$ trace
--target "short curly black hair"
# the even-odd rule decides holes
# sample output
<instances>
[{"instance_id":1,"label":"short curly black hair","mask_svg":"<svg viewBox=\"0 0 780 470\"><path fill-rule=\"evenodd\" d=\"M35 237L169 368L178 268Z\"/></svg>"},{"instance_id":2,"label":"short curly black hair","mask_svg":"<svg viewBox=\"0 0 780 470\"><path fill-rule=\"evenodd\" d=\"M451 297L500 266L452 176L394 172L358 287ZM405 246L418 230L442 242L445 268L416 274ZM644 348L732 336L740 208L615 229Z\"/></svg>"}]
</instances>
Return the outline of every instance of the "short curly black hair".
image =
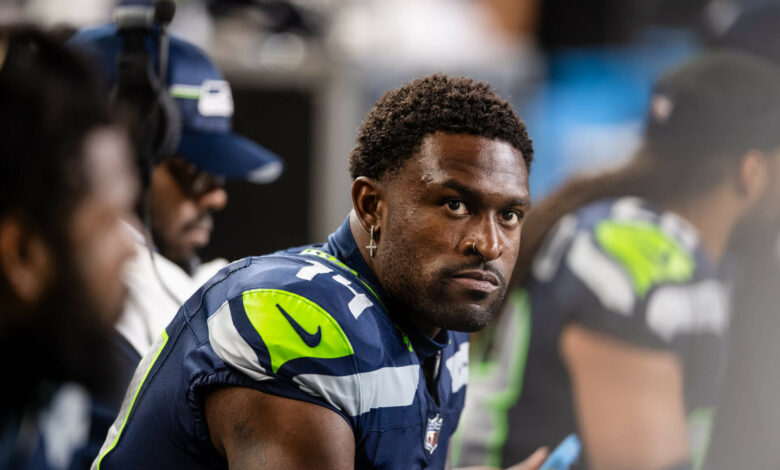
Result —
<instances>
[{"instance_id":1,"label":"short curly black hair","mask_svg":"<svg viewBox=\"0 0 780 470\"><path fill-rule=\"evenodd\" d=\"M513 110L510 104L498 96L488 84L465 77L454 78L440 73L423 78L419 78L383 95L366 117L358 132L357 143L349 158L350 172L353 179L362 176L378 179L399 170L418 150L424 137L438 131L451 133L470 134L503 141L520 151L529 171L533 156L533 148L524 123Z\"/></svg>"}]
</instances>

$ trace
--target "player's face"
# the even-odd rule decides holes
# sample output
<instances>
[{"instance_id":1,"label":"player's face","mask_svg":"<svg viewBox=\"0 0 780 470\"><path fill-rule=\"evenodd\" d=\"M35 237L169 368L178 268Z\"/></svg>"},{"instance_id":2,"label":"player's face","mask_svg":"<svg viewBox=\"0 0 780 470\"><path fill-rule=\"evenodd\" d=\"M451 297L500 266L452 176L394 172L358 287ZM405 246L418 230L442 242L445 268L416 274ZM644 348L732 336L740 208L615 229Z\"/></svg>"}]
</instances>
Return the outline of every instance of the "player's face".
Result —
<instances>
[{"instance_id":1,"label":"player's face","mask_svg":"<svg viewBox=\"0 0 780 470\"><path fill-rule=\"evenodd\" d=\"M173 159L157 166L153 173L150 193L152 230L155 243L165 257L179 264L186 264L195 253L196 249L204 247L209 243L213 225L212 212L222 210L227 202L227 194L221 186L211 183L208 176L188 167L181 157L173 157ZM206 180L206 184L201 184L201 180Z\"/></svg>"},{"instance_id":2,"label":"player's face","mask_svg":"<svg viewBox=\"0 0 780 470\"><path fill-rule=\"evenodd\" d=\"M68 235L72 244L72 267L76 272L71 274L83 284L83 295L93 306L98 318L91 320L109 328L115 322L122 310L126 292L122 277L123 264L134 254L134 244L128 229L122 225L122 220L130 220L133 216L133 208L137 195L137 184L131 166L127 144L123 135L114 130L104 129L95 131L87 138L85 146L85 161L86 179L90 189L74 212Z\"/></svg>"},{"instance_id":3,"label":"player's face","mask_svg":"<svg viewBox=\"0 0 780 470\"><path fill-rule=\"evenodd\" d=\"M410 320L428 334L443 328L465 331L474 331L485 326L500 306L517 257L524 215L529 208L528 172L520 152L504 142L463 134L435 133L424 138L418 157L412 159L396 174L388 177L383 185L386 208L381 224L380 247L376 254L382 267L380 281L397 307L408 313Z\"/></svg>"},{"instance_id":4,"label":"player's face","mask_svg":"<svg viewBox=\"0 0 780 470\"><path fill-rule=\"evenodd\" d=\"M102 129L93 132L86 138L84 164L86 191L76 204L66 227L66 245L64 250L54 253L57 274L37 307L38 314L31 330L43 341L36 347L37 359L32 359L41 369L37 374L51 374L55 377L81 382L91 388L100 388L114 383L107 374L111 372L107 351L110 331L123 309L126 291L122 278L122 272L125 264L135 252L132 236L121 220L132 220L134 204L137 198L137 181L132 171L127 142L123 135L113 130ZM26 335L20 334L19 338L23 341Z\"/></svg>"}]
</instances>

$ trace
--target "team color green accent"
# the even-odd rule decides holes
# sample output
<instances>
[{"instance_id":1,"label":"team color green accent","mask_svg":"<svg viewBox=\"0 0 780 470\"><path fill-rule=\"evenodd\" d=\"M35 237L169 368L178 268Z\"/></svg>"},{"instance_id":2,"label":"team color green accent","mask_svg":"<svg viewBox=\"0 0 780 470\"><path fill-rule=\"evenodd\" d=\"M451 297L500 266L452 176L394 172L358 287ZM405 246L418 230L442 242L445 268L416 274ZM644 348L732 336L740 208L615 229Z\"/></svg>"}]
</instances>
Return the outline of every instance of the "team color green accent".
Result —
<instances>
[{"instance_id":1,"label":"team color green accent","mask_svg":"<svg viewBox=\"0 0 780 470\"><path fill-rule=\"evenodd\" d=\"M201 92L200 87L192 86L172 86L169 90L170 96L174 98L185 99L190 99L197 100L201 97Z\"/></svg>"},{"instance_id":2,"label":"team color green accent","mask_svg":"<svg viewBox=\"0 0 780 470\"><path fill-rule=\"evenodd\" d=\"M509 409L517 403L522 393L524 373L527 361L527 354L530 343L531 321L530 301L527 290L519 289L511 293L509 299L512 306L512 314L516 316L517 325L516 338L511 355L511 360L507 371L494 371L494 373L507 373L507 388L490 397L489 402L491 416L495 426L486 443L488 451L487 459L485 464L489 466L500 467L502 463L503 448L507 440L509 429Z\"/></svg>"},{"instance_id":3,"label":"team color green accent","mask_svg":"<svg viewBox=\"0 0 780 470\"><path fill-rule=\"evenodd\" d=\"M631 276L636 294L642 298L654 284L669 282L683 282L691 279L696 266L695 261L688 252L683 249L678 242L665 233L656 225L648 222L626 221L603 221L595 229L595 238L604 250L622 264Z\"/></svg>"},{"instance_id":4,"label":"team color green accent","mask_svg":"<svg viewBox=\"0 0 780 470\"><path fill-rule=\"evenodd\" d=\"M514 340L511 345L510 358L506 371L497 360L478 362L472 370L471 380L478 382L496 382L498 375L506 375L505 388L496 390L485 400L486 410L493 425L491 434L487 438L485 443L486 453L485 467L501 467L504 447L509 434L509 410L521 397L531 331L531 313L528 292L524 289L514 289L509 296L510 310L504 313L515 316ZM463 434L469 423L461 422L452 440L452 462L459 463L462 448Z\"/></svg>"},{"instance_id":5,"label":"team color green accent","mask_svg":"<svg viewBox=\"0 0 780 470\"><path fill-rule=\"evenodd\" d=\"M119 440L126 425L140 391L146 381L148 374L152 369L166 345L169 338L165 328L162 332L162 343L155 354L154 358L149 365L146 370L143 378L139 384L134 394L129 407L124 417L122 425L116 437L108 449L101 455L97 458L97 470L100 470L102 462L106 455L115 448Z\"/></svg>"},{"instance_id":6,"label":"team color green accent","mask_svg":"<svg viewBox=\"0 0 780 470\"><path fill-rule=\"evenodd\" d=\"M690 412L687 419L691 449L691 455L692 465L695 470L701 469L707 454L712 433L712 426L714 421L715 407L699 407Z\"/></svg>"},{"instance_id":7,"label":"team color green accent","mask_svg":"<svg viewBox=\"0 0 780 470\"><path fill-rule=\"evenodd\" d=\"M272 289L258 289L244 292L242 295L244 308L248 318L262 339L270 355L272 369L275 374L287 361L303 357L328 359L350 356L354 351L346 335L334 318L317 304L299 295L287 291ZM321 327L321 341L314 347L308 347L278 308L277 303L304 329L313 334Z\"/></svg>"}]
</instances>

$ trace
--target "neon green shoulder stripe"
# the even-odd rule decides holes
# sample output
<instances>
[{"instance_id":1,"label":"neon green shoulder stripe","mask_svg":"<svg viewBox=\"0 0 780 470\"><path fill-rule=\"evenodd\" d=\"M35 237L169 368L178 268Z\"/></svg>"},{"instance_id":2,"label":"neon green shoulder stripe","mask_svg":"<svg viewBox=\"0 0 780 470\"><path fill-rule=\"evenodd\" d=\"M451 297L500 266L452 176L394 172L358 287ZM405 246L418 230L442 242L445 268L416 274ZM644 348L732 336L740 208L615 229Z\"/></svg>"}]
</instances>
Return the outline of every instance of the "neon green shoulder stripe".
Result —
<instances>
[{"instance_id":1,"label":"neon green shoulder stripe","mask_svg":"<svg viewBox=\"0 0 780 470\"><path fill-rule=\"evenodd\" d=\"M530 299L528 293L525 289L517 289L510 294L509 299L512 305L512 314L516 316L518 329L517 340L512 351L509 370L502 372L507 374L507 388L496 393L489 398L490 414L495 427L487 440L486 446L488 450L486 465L491 466L500 466L504 447L507 441L509 430L509 409L518 401L522 394L528 350L530 345L531 323L531 312ZM494 369L493 373L503 373Z\"/></svg>"},{"instance_id":2,"label":"neon green shoulder stripe","mask_svg":"<svg viewBox=\"0 0 780 470\"><path fill-rule=\"evenodd\" d=\"M710 442L715 414L715 407L700 407L693 410L689 413L687 421L690 440L691 454L694 469L702 469Z\"/></svg>"},{"instance_id":3,"label":"neon green shoulder stripe","mask_svg":"<svg viewBox=\"0 0 780 470\"><path fill-rule=\"evenodd\" d=\"M320 306L305 297L286 291L274 289L258 289L247 291L242 294L244 308L249 320L262 339L270 355L273 373L277 372L282 365L291 360L304 357L329 359L350 356L354 351L346 335L336 320Z\"/></svg>"},{"instance_id":4,"label":"neon green shoulder stripe","mask_svg":"<svg viewBox=\"0 0 780 470\"><path fill-rule=\"evenodd\" d=\"M655 224L642 221L616 221L608 220L597 225L595 229L595 238L604 250L622 265L630 275L637 295L642 298L652 286L666 282L682 282L691 279L696 266L695 260L678 242L665 233Z\"/></svg>"},{"instance_id":5,"label":"neon green shoulder stripe","mask_svg":"<svg viewBox=\"0 0 780 470\"><path fill-rule=\"evenodd\" d=\"M522 394L528 352L530 344L531 326L531 310L529 293L524 289L515 288L508 295L508 307L503 314L514 317L509 324L513 330L513 340L509 346L511 350L501 350L501 356L510 358L508 363L502 364L501 359L476 363L470 371L470 380L480 384L482 391L487 385L491 390L478 405L481 413L487 416L491 425L491 433L484 437L485 454L484 466L493 468L501 466L503 452L509 433L509 409L516 404ZM468 433L469 423L464 421L472 415L465 414L461 417L461 421L451 441L452 462L460 464L460 455L463 450L464 433ZM502 328L508 324L501 322Z\"/></svg>"},{"instance_id":6,"label":"neon green shoulder stripe","mask_svg":"<svg viewBox=\"0 0 780 470\"><path fill-rule=\"evenodd\" d=\"M122 424L110 446L99 456L96 462L96 469L100 470L102 462L106 455L115 448L127 423L129 417L137 399L140 391L146 380L149 373L152 369L166 345L169 338L167 331L163 328L160 344L148 366L145 369L144 374L137 386L130 402L126 409L120 411L120 416L124 415L122 419ZM112 429L109 430L109 434L113 431L114 425L112 425ZM122 407L125 408L125 403Z\"/></svg>"}]
</instances>

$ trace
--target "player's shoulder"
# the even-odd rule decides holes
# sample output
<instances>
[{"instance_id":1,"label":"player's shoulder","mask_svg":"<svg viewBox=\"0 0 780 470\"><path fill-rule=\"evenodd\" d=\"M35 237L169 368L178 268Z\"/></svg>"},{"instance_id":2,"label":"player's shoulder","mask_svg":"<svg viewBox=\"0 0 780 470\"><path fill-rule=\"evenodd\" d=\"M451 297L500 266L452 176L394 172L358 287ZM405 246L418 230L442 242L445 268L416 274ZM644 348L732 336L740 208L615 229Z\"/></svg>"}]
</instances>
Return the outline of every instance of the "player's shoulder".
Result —
<instances>
[{"instance_id":1,"label":"player's shoulder","mask_svg":"<svg viewBox=\"0 0 780 470\"><path fill-rule=\"evenodd\" d=\"M676 214L658 210L639 198L624 197L598 201L585 206L562 218L548 236L534 264L534 274L543 280L550 280L562 272L555 269L560 265L594 293L608 308L628 314L632 311L638 300L642 299L654 288L661 285L685 283L695 280L700 257L697 232L689 223Z\"/></svg>"},{"instance_id":2,"label":"player's shoulder","mask_svg":"<svg viewBox=\"0 0 780 470\"><path fill-rule=\"evenodd\" d=\"M276 373L285 366L293 376L315 365L310 361L342 358L337 367L349 369L370 369L371 365L365 362L380 364L383 353L384 338L390 334L382 302L372 287L353 270L330 254L308 247L298 252L283 252L241 260L220 279L220 274L213 278L214 292L209 297L208 317L210 340L216 350L233 348L229 345L240 337L250 348L260 350L272 373ZM360 361L349 358L359 355Z\"/></svg>"},{"instance_id":3,"label":"player's shoulder","mask_svg":"<svg viewBox=\"0 0 780 470\"><path fill-rule=\"evenodd\" d=\"M639 198L625 197L601 203L593 208L587 208L583 212L585 230L600 252L616 263L629 277L632 288L637 296L644 297L651 288L658 285L684 283L694 279L697 268L697 254L699 247L697 231L689 222L672 212L658 210ZM608 210L602 217L587 218L589 214L588 209Z\"/></svg>"},{"instance_id":4,"label":"player's shoulder","mask_svg":"<svg viewBox=\"0 0 780 470\"><path fill-rule=\"evenodd\" d=\"M404 399L415 395L417 375L412 364L414 356L409 340L390 320L380 299L369 284L348 266L328 253L311 248L295 252L282 252L242 261L239 268L231 272L223 283L229 285L224 301L208 318L208 334L210 347L223 362L257 381L259 388L281 383L287 384L281 394L299 398L301 393L314 397L349 417L358 416L382 404L399 402L393 391L402 390Z\"/></svg>"},{"instance_id":5,"label":"player's shoulder","mask_svg":"<svg viewBox=\"0 0 780 470\"><path fill-rule=\"evenodd\" d=\"M250 270L251 282L241 287L244 294L261 289L270 289L287 292L295 296L300 296L330 312L338 322L349 325L362 316L365 311L372 307L381 306L381 301L375 289L353 269L329 253L310 247L292 252L288 251L257 258L253 262L259 266L255 271Z\"/></svg>"},{"instance_id":6,"label":"player's shoulder","mask_svg":"<svg viewBox=\"0 0 780 470\"><path fill-rule=\"evenodd\" d=\"M351 300L355 293L375 296L374 290L353 270L339 260L329 254L314 248L306 248L296 252L284 251L262 256L244 258L225 267L204 285L205 294L227 299L259 292L285 291L304 297L314 303L327 304L346 299ZM334 289L334 283L350 287L351 289ZM359 314L358 305L353 304L352 313Z\"/></svg>"}]
</instances>

